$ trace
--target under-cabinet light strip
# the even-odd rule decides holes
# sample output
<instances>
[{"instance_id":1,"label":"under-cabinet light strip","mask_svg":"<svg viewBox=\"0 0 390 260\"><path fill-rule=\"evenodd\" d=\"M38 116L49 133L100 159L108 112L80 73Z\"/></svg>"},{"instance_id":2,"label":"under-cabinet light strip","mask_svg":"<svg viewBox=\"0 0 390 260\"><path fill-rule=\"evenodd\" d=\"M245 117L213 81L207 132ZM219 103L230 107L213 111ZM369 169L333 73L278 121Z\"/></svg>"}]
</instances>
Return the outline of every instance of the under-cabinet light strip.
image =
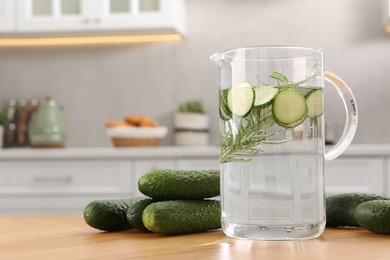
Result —
<instances>
[{"instance_id":1,"label":"under-cabinet light strip","mask_svg":"<svg viewBox=\"0 0 390 260\"><path fill-rule=\"evenodd\" d=\"M88 45L111 44L123 44L140 43L155 42L176 41L180 41L183 37L179 34L161 34L157 35L139 35L117 36L102 36L80 37L69 37L47 38L0 38L0 47L9 47L32 46L50 46L73 45Z\"/></svg>"}]
</instances>

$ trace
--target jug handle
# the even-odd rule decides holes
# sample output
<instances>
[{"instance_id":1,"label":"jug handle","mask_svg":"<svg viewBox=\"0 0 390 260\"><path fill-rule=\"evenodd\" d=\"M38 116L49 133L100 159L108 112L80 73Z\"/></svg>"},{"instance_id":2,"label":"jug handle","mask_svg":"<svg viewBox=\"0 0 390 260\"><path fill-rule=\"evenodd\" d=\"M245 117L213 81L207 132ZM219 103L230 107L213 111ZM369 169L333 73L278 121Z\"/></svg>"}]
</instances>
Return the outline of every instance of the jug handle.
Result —
<instances>
[{"instance_id":1,"label":"jug handle","mask_svg":"<svg viewBox=\"0 0 390 260\"><path fill-rule=\"evenodd\" d=\"M358 111L355 98L351 90L345 82L339 77L333 73L326 69L325 68L324 75L324 79L333 85L339 94L342 99L344 106L346 114L346 121L344 127L343 133L339 140L330 150L325 153L325 161L333 160L345 151L352 141L355 135L357 129L358 117Z\"/></svg>"}]
</instances>

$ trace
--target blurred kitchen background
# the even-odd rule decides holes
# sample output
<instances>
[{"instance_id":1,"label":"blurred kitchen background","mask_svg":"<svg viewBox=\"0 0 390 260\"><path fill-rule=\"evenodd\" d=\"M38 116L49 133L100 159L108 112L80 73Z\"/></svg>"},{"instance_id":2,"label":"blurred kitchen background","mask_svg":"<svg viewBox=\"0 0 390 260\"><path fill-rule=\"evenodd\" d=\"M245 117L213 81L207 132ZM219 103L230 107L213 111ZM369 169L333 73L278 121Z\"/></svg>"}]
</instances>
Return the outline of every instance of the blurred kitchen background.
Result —
<instances>
[{"instance_id":1,"label":"blurred kitchen background","mask_svg":"<svg viewBox=\"0 0 390 260\"><path fill-rule=\"evenodd\" d=\"M386 6L382 0L352 0L334 1L312 0L212 0L186 0L185 31L182 41L145 43L118 45L0 47L0 103L3 108L7 106L10 99L40 99L50 95L61 106L68 134L67 147L112 146L105 133L105 123L109 120L122 120L126 115L144 114L170 129L168 135L163 141L163 145L173 145L173 116L179 103L191 99L201 99L210 117L210 144L218 145L218 67L207 60L211 54L235 47L272 44L316 46L325 49L325 65L345 80L354 92L359 107L359 127L353 143L390 143L390 125L387 120L387 113L390 109L390 103L387 99L390 95L390 34L385 34ZM332 87L326 90L326 120L336 133L342 130L344 119L343 107Z\"/></svg>"}]
</instances>

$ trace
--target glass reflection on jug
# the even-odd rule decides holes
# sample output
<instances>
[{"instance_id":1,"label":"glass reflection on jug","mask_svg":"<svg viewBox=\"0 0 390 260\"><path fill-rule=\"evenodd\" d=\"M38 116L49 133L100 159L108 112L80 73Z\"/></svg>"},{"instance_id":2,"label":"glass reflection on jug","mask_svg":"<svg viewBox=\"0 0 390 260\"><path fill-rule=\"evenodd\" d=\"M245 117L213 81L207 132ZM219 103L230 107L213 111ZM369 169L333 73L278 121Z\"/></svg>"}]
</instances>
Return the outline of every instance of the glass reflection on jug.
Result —
<instances>
[{"instance_id":1,"label":"glass reflection on jug","mask_svg":"<svg viewBox=\"0 0 390 260\"><path fill-rule=\"evenodd\" d=\"M213 55L210 60L218 64L220 69L219 111L220 119L221 202L222 212L222 228L228 236L236 238L264 240L291 240L315 238L321 235L325 227L326 220L325 207L324 162L335 158L343 152L352 141L357 125L357 110L355 100L348 86L334 74L323 68L323 51L315 48L279 46L240 48ZM343 134L338 143L329 151L325 153L324 112L324 80L331 82L339 93L344 103L347 116Z\"/></svg>"}]
</instances>

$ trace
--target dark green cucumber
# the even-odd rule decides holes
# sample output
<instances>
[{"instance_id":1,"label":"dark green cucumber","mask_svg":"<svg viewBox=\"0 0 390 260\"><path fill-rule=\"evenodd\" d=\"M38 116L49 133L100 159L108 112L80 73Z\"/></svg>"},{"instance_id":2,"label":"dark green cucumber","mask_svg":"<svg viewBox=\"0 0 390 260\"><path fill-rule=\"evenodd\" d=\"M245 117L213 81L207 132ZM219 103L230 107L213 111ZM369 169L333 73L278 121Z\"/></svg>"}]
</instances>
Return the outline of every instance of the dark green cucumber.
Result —
<instances>
[{"instance_id":1,"label":"dark green cucumber","mask_svg":"<svg viewBox=\"0 0 390 260\"><path fill-rule=\"evenodd\" d=\"M220 195L220 177L219 170L186 170L164 169L159 169L155 170L152 170L141 177L138 182L138 188L141 193L156 200L191 200L209 198Z\"/></svg>"},{"instance_id":2,"label":"dark green cucumber","mask_svg":"<svg viewBox=\"0 0 390 260\"><path fill-rule=\"evenodd\" d=\"M136 202L128 209L127 214L127 219L131 227L137 230L144 231L148 231L148 230L143 223L142 218L142 214L145 208L152 203L157 201L150 198L145 198Z\"/></svg>"},{"instance_id":3,"label":"dark green cucumber","mask_svg":"<svg viewBox=\"0 0 390 260\"><path fill-rule=\"evenodd\" d=\"M355 211L355 218L358 224L362 227L366 229L375 233L382 234L390 234L390 200L371 200L358 205Z\"/></svg>"},{"instance_id":4,"label":"dark green cucumber","mask_svg":"<svg viewBox=\"0 0 390 260\"><path fill-rule=\"evenodd\" d=\"M91 202L85 207L84 212L84 219L87 224L92 227L100 230L107 231L117 231L130 229L132 228L127 219L126 215L129 208L135 203L145 198L143 197L135 197L137 198L122 199L100 200L96 200Z\"/></svg>"},{"instance_id":5,"label":"dark green cucumber","mask_svg":"<svg viewBox=\"0 0 390 260\"><path fill-rule=\"evenodd\" d=\"M373 194L361 193L345 193L347 194L342 194L331 196L326 199L326 226L332 227L339 226L359 227L360 225L356 222L355 215L355 211L357 206L362 203L368 201L380 199L386 199L385 197Z\"/></svg>"},{"instance_id":6,"label":"dark green cucumber","mask_svg":"<svg viewBox=\"0 0 390 260\"><path fill-rule=\"evenodd\" d=\"M220 219L221 215L220 202L215 200L177 200L173 201L164 201L153 203L146 207L142 214L143 222L147 228L149 230L156 233L165 234L179 234L203 232L209 230L218 229L221 227L221 223Z\"/></svg>"}]
</instances>

